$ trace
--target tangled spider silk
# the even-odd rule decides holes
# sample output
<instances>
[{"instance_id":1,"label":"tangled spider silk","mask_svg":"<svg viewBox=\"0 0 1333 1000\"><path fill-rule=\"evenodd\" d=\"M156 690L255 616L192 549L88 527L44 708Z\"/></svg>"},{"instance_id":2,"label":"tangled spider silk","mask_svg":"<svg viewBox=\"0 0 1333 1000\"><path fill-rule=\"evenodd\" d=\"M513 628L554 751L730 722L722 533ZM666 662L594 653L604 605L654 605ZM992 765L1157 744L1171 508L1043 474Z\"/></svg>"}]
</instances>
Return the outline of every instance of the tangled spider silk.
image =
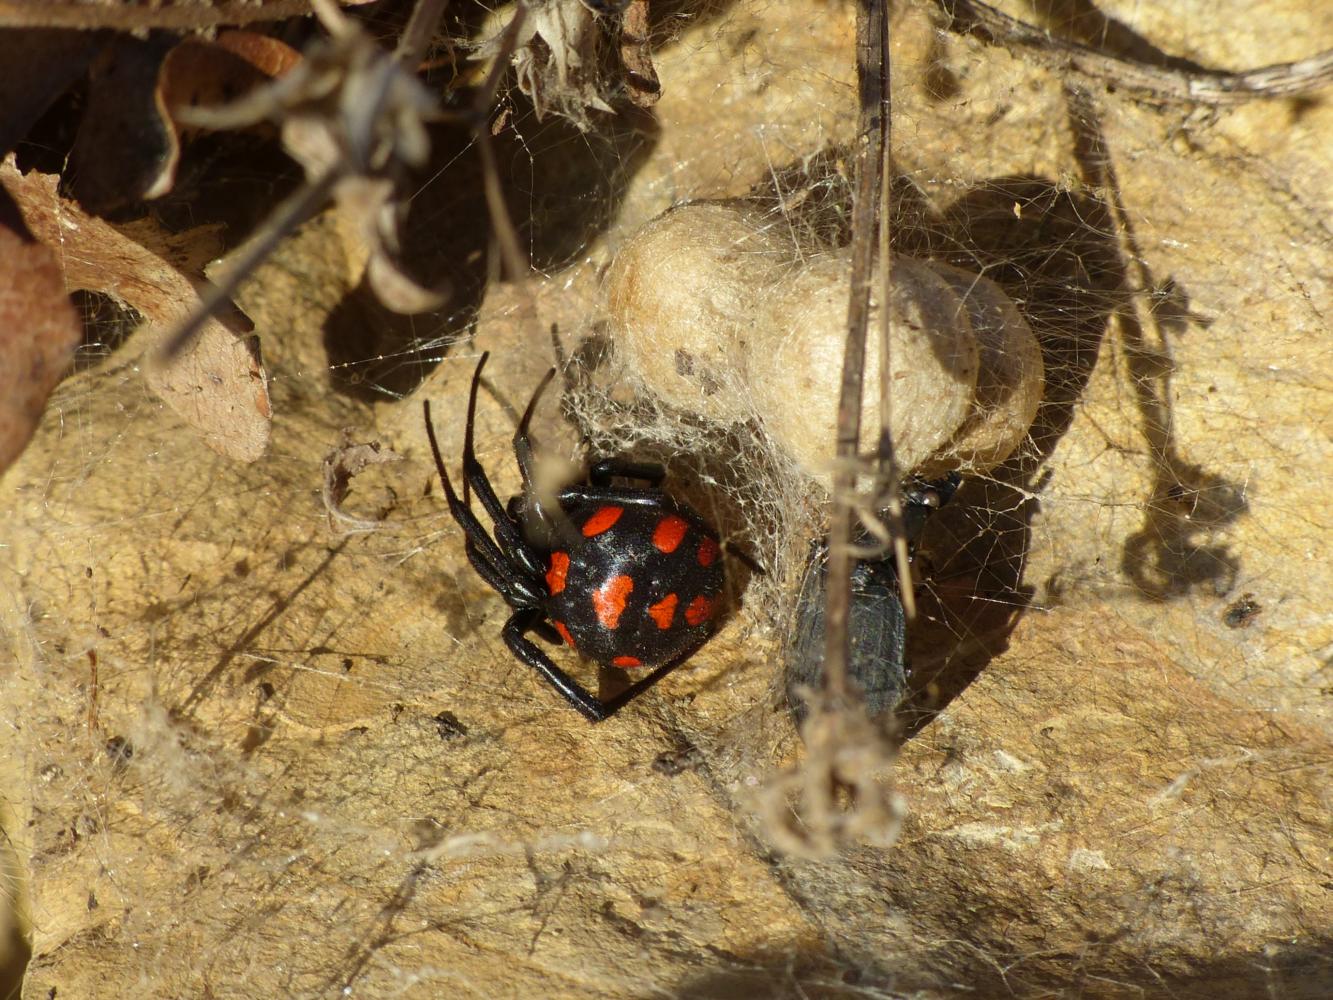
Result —
<instances>
[{"instance_id":1,"label":"tangled spider silk","mask_svg":"<svg viewBox=\"0 0 1333 1000\"><path fill-rule=\"evenodd\" d=\"M804 257L782 226L767 224L742 209L719 203L697 203L666 212L634 234L618 255L607 277L607 297L622 358L650 391L670 405L723 424L758 417L768 434L807 475L828 486L843 358L851 259L848 248ZM1023 439L1035 415L1044 384L1041 354L1032 332L1006 294L990 280L944 264L899 257L893 261L890 324L891 392L889 423L902 469L933 476L949 470L985 471L1005 460ZM861 423L861 451L871 451L881 425L880 350L867 351ZM871 330L879 329L880 296L872 294Z\"/></svg>"}]
</instances>

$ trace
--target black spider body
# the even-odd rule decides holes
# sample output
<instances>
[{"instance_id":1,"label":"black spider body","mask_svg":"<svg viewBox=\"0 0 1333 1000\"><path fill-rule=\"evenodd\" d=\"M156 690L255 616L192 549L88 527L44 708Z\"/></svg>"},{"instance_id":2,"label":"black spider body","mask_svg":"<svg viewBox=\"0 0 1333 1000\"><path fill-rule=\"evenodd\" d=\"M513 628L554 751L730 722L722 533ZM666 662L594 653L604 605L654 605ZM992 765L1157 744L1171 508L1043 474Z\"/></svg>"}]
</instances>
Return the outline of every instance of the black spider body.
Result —
<instances>
[{"instance_id":1,"label":"black spider body","mask_svg":"<svg viewBox=\"0 0 1333 1000\"><path fill-rule=\"evenodd\" d=\"M478 386L488 355L482 354L471 383L463 459L463 496L459 498L444 466L430 419L429 403L423 404L428 436L453 517L464 531L466 554L477 573L515 609L501 635L516 658L533 668L583 715L593 721L603 720L648 688L696 650L710 636L723 592L724 569L717 535L697 513L658 489L665 472L659 465L605 460L591 467L588 482L560 489L551 510L532 488L533 454L527 430L538 400L554 371L538 386L514 434L514 450L523 478L523 493L502 506L474 453L473 437ZM611 699L600 700L581 687L527 636L530 631L553 643L563 642L598 664L624 668L647 667L653 671ZM473 491L495 528L489 534L471 507L470 495ZM614 487L614 478L645 481L646 487Z\"/></svg>"},{"instance_id":2,"label":"black spider body","mask_svg":"<svg viewBox=\"0 0 1333 1000\"><path fill-rule=\"evenodd\" d=\"M725 579L716 537L697 514L659 490L614 490L599 489L594 500L583 490L559 496L560 507L581 535L574 544L554 549L547 557L546 583L549 594L543 610L564 641L598 664L627 668L660 667L688 656L708 638Z\"/></svg>"}]
</instances>

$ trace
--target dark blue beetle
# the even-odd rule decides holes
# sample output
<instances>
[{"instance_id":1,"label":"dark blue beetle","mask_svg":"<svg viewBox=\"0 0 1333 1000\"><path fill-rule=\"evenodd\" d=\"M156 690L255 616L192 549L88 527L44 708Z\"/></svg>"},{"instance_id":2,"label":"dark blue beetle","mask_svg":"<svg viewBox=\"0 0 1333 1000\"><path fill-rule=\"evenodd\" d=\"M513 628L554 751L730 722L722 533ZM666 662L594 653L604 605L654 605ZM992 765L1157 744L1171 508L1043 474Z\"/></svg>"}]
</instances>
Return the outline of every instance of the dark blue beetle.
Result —
<instances>
[{"instance_id":1,"label":"dark blue beetle","mask_svg":"<svg viewBox=\"0 0 1333 1000\"><path fill-rule=\"evenodd\" d=\"M852 572L848 624L850 647L848 677L861 693L868 715L875 717L894 709L902 699L907 685L904 661L905 623L894 556L890 554L882 559L856 561ZM796 608L792 639L787 649L785 686L790 707L797 724L804 720L808 708L799 689L818 690L823 680L828 545L823 539L812 547ZM904 526L910 549L914 547L930 515L950 500L961 482L956 473L933 483L913 483L905 493ZM870 545L872 540L864 536L857 540L857 545Z\"/></svg>"}]
</instances>

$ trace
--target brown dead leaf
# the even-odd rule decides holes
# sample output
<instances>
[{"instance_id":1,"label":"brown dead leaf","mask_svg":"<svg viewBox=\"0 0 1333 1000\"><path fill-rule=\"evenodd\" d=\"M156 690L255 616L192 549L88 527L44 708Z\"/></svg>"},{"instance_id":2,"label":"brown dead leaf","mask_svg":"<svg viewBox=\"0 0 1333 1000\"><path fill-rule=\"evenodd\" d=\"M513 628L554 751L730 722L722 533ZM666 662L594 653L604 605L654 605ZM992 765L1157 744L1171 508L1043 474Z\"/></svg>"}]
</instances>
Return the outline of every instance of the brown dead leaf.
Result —
<instances>
[{"instance_id":1,"label":"brown dead leaf","mask_svg":"<svg viewBox=\"0 0 1333 1000\"><path fill-rule=\"evenodd\" d=\"M88 215L57 193L57 177L35 173L21 175L10 157L0 167L0 182L22 211L25 222L40 242L60 249L65 291L83 289L103 292L132 306L156 326L174 325L200 302L195 281L162 256L104 221ZM226 456L248 462L258 460L267 446L271 414L265 372L243 322L209 319L191 346L170 364L147 372L148 384L170 408L199 431L212 449Z\"/></svg>"},{"instance_id":2,"label":"brown dead leaf","mask_svg":"<svg viewBox=\"0 0 1333 1000\"><path fill-rule=\"evenodd\" d=\"M58 261L52 251L40 243L27 241L17 232L0 226L0 324L0 472L7 468L25 448L42 414L48 396L68 368L81 337L81 324L67 296Z\"/></svg>"},{"instance_id":3,"label":"brown dead leaf","mask_svg":"<svg viewBox=\"0 0 1333 1000\"><path fill-rule=\"evenodd\" d=\"M232 30L219 33L212 45L213 49L225 52L247 64L267 78L275 78L283 75L292 69L302 58L299 52L278 39L254 32L241 30Z\"/></svg>"},{"instance_id":4,"label":"brown dead leaf","mask_svg":"<svg viewBox=\"0 0 1333 1000\"><path fill-rule=\"evenodd\" d=\"M346 534L376 530L381 527L387 511L381 511L376 519L361 518L344 509L343 504L351 492L351 482L357 475L370 466L402 461L402 456L390 449L384 447L377 441L359 444L352 443L350 432L345 431L343 442L324 457L324 482L322 497L332 525Z\"/></svg>"},{"instance_id":5,"label":"brown dead leaf","mask_svg":"<svg viewBox=\"0 0 1333 1000\"><path fill-rule=\"evenodd\" d=\"M153 6L125 3L120 0L44 0L40 4L28 0L0 0L0 27L61 27L88 30L101 28L129 31L142 31L150 28L171 30L194 29L278 20L309 15L313 6L310 0L223 0L219 2L185 2ZM356 6L371 0L339 0L343 6Z\"/></svg>"},{"instance_id":6,"label":"brown dead leaf","mask_svg":"<svg viewBox=\"0 0 1333 1000\"><path fill-rule=\"evenodd\" d=\"M252 242L252 248L279 238L292 218L300 218L331 194L344 212L353 218L369 253L368 278L384 305L403 314L426 312L444 304L448 286L433 287L418 280L402 248L400 232L410 198L404 193L407 171L422 167L431 153L426 123L438 119L440 111L432 94L370 35L332 7L321 7L320 17L330 37L311 45L282 78L217 107L176 105L175 117L186 124L213 129L239 129L270 122L280 126L284 150L306 170L308 186L271 217L266 233ZM169 357L191 336L188 326L175 334L165 350ZM237 274L254 264L238 262Z\"/></svg>"},{"instance_id":7,"label":"brown dead leaf","mask_svg":"<svg viewBox=\"0 0 1333 1000\"><path fill-rule=\"evenodd\" d=\"M62 170L64 188L87 212L104 217L132 214L141 201L161 197L173 188L181 153L182 130L174 115L175 108L228 101L283 73L300 61L300 53L278 40L247 31L226 31L215 40L154 35L145 39L126 36L104 36L58 29L0 30L0 119L0 155L14 148L49 105L86 72L87 84L67 170Z\"/></svg>"},{"instance_id":8,"label":"brown dead leaf","mask_svg":"<svg viewBox=\"0 0 1333 1000\"><path fill-rule=\"evenodd\" d=\"M195 107L222 103L286 73L301 61L300 53L279 40L247 31L227 31L211 41L200 38L187 38L172 48L161 62L154 93L156 115L171 146L171 155L154 184L143 195L148 198L158 197L170 190L173 183L183 136L193 131L177 122L176 110L182 107Z\"/></svg>"}]
</instances>

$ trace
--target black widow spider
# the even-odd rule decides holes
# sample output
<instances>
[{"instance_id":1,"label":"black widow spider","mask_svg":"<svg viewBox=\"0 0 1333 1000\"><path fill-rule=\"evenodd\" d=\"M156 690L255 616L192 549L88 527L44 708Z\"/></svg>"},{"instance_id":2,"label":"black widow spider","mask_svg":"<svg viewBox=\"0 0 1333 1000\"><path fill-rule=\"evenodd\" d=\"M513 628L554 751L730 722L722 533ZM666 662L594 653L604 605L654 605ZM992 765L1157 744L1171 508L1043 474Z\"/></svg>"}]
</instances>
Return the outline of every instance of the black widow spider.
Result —
<instances>
[{"instance_id":1,"label":"black widow spider","mask_svg":"<svg viewBox=\"0 0 1333 1000\"><path fill-rule=\"evenodd\" d=\"M652 686L694 652L710 636L725 582L718 536L695 511L658 489L666 473L658 464L602 460L590 467L587 483L570 484L556 493L554 510L533 489L534 457L528 428L539 399L556 371L550 370L536 388L513 436L513 448L522 476L522 492L503 507L474 452L474 427L478 388L489 353L483 353L471 380L462 463L463 497L457 495L445 467L431 421L429 401L422 403L427 433L452 516L464 532L466 556L479 576L499 593L514 610L501 633L514 657L534 669L579 712L593 722L604 720ZM564 643L602 666L651 668L651 673L606 701L593 696L527 637L530 631L553 643ZM470 505L470 492L474 492L495 527L489 534ZM616 487L610 482L616 477L648 484L640 487Z\"/></svg>"}]
</instances>

